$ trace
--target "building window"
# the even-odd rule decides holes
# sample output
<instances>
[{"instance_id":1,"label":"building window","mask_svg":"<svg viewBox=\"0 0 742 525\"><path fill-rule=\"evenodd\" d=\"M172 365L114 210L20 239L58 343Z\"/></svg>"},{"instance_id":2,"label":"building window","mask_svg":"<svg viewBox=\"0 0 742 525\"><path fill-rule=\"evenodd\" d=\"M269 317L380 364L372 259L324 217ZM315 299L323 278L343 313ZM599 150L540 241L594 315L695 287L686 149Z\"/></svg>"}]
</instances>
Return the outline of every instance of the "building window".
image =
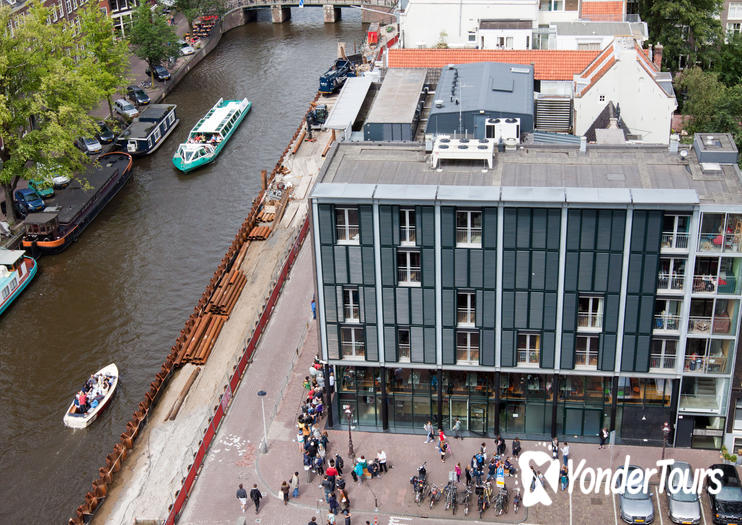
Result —
<instances>
[{"instance_id":1,"label":"building window","mask_svg":"<svg viewBox=\"0 0 742 525\"><path fill-rule=\"evenodd\" d=\"M564 11L564 0L540 0L540 11Z\"/></svg>"},{"instance_id":2,"label":"building window","mask_svg":"<svg viewBox=\"0 0 742 525\"><path fill-rule=\"evenodd\" d=\"M457 297L457 326L462 327L473 327L475 324L475 293L470 291L465 292L458 292Z\"/></svg>"},{"instance_id":3,"label":"building window","mask_svg":"<svg viewBox=\"0 0 742 525\"><path fill-rule=\"evenodd\" d=\"M742 19L742 2L730 2L728 10L727 19Z\"/></svg>"},{"instance_id":4,"label":"building window","mask_svg":"<svg viewBox=\"0 0 742 525\"><path fill-rule=\"evenodd\" d=\"M538 366L540 362L539 358L540 352L540 334L532 333L519 333L518 336L517 359L517 366Z\"/></svg>"},{"instance_id":5,"label":"building window","mask_svg":"<svg viewBox=\"0 0 742 525\"><path fill-rule=\"evenodd\" d=\"M359 292L358 288L343 288L343 304L344 318L345 322L349 322L356 323L360 322Z\"/></svg>"},{"instance_id":6,"label":"building window","mask_svg":"<svg viewBox=\"0 0 742 525\"><path fill-rule=\"evenodd\" d=\"M457 331L456 337L457 364L478 364L479 360L479 333L475 331Z\"/></svg>"},{"instance_id":7,"label":"building window","mask_svg":"<svg viewBox=\"0 0 742 525\"><path fill-rule=\"evenodd\" d=\"M415 245L416 241L416 218L414 209L400 209L400 244L403 246Z\"/></svg>"},{"instance_id":8,"label":"building window","mask_svg":"<svg viewBox=\"0 0 742 525\"><path fill-rule=\"evenodd\" d=\"M727 33L734 34L738 34L742 32L742 23L736 22L731 22L727 23Z\"/></svg>"},{"instance_id":9,"label":"building window","mask_svg":"<svg viewBox=\"0 0 742 525\"><path fill-rule=\"evenodd\" d=\"M661 241L661 247L663 250L668 249L688 250L688 246L690 222L690 216L686 215L665 215L663 218L663 229Z\"/></svg>"},{"instance_id":10,"label":"building window","mask_svg":"<svg viewBox=\"0 0 742 525\"><path fill-rule=\"evenodd\" d=\"M398 338L398 362L410 362L411 358L410 331L408 328L399 328L397 332Z\"/></svg>"},{"instance_id":11,"label":"building window","mask_svg":"<svg viewBox=\"0 0 742 525\"><path fill-rule=\"evenodd\" d=\"M335 208L336 229L337 239L338 243L347 244L359 244L359 216L357 208Z\"/></svg>"},{"instance_id":12,"label":"building window","mask_svg":"<svg viewBox=\"0 0 742 525\"><path fill-rule=\"evenodd\" d=\"M482 211L456 211L456 227L457 231L456 244L459 247L472 247L477 248L481 247L482 237Z\"/></svg>"},{"instance_id":13,"label":"building window","mask_svg":"<svg viewBox=\"0 0 742 525\"><path fill-rule=\"evenodd\" d=\"M72 5L71 0L65 0L65 2L66 10L68 14L72 12Z\"/></svg>"},{"instance_id":14,"label":"building window","mask_svg":"<svg viewBox=\"0 0 742 525\"><path fill-rule=\"evenodd\" d=\"M398 278L399 285L415 286L419 286L421 282L420 252L412 250L400 250L397 254Z\"/></svg>"},{"instance_id":15,"label":"building window","mask_svg":"<svg viewBox=\"0 0 742 525\"><path fill-rule=\"evenodd\" d=\"M676 361L677 340L671 339L654 339L652 343L649 369L674 369Z\"/></svg>"},{"instance_id":16,"label":"building window","mask_svg":"<svg viewBox=\"0 0 742 525\"><path fill-rule=\"evenodd\" d=\"M468 41L471 42L476 42L476 33L474 32L469 32L468 35Z\"/></svg>"},{"instance_id":17,"label":"building window","mask_svg":"<svg viewBox=\"0 0 742 525\"><path fill-rule=\"evenodd\" d=\"M341 337L342 359L363 359L365 355L365 346L363 328L353 327L341 327Z\"/></svg>"},{"instance_id":18,"label":"building window","mask_svg":"<svg viewBox=\"0 0 742 525\"><path fill-rule=\"evenodd\" d=\"M598 360L598 354L599 336L577 336L575 346L575 366L597 368Z\"/></svg>"},{"instance_id":19,"label":"building window","mask_svg":"<svg viewBox=\"0 0 742 525\"><path fill-rule=\"evenodd\" d=\"M602 328L603 312L603 297L580 296L578 310L578 331L600 331Z\"/></svg>"},{"instance_id":20,"label":"building window","mask_svg":"<svg viewBox=\"0 0 742 525\"><path fill-rule=\"evenodd\" d=\"M580 42L577 44L578 50L585 51L592 51L601 50L601 42ZM606 96L601 95L600 101L604 101Z\"/></svg>"}]
</instances>

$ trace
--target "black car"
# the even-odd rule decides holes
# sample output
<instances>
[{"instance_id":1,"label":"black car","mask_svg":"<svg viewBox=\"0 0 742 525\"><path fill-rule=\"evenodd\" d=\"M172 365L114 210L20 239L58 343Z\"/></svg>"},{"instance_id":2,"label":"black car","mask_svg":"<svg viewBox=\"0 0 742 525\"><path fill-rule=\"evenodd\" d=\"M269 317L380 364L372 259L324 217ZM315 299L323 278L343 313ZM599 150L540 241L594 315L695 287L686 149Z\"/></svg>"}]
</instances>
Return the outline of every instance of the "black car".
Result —
<instances>
[{"instance_id":1,"label":"black car","mask_svg":"<svg viewBox=\"0 0 742 525\"><path fill-rule=\"evenodd\" d=\"M165 81L170 79L170 74L164 66L160 65L155 65L152 69L154 76L155 80L161 81ZM144 74L150 75L151 71L148 67Z\"/></svg>"},{"instance_id":2,"label":"black car","mask_svg":"<svg viewBox=\"0 0 742 525\"><path fill-rule=\"evenodd\" d=\"M721 489L717 494L713 494L708 490L710 485L707 485L707 491L710 499L713 517L713 523L719 525L724 525L742 523L742 485L734 465L722 464L713 464L710 469L719 469L722 471L721 484Z\"/></svg>"},{"instance_id":3,"label":"black car","mask_svg":"<svg viewBox=\"0 0 742 525\"><path fill-rule=\"evenodd\" d=\"M107 144L112 143L115 138L115 136L113 132L104 121L98 121L99 131L96 135L98 141L102 144Z\"/></svg>"},{"instance_id":4,"label":"black car","mask_svg":"<svg viewBox=\"0 0 742 525\"><path fill-rule=\"evenodd\" d=\"M143 89L135 85L127 86L127 97L138 105L145 105L150 103L150 98Z\"/></svg>"}]
</instances>

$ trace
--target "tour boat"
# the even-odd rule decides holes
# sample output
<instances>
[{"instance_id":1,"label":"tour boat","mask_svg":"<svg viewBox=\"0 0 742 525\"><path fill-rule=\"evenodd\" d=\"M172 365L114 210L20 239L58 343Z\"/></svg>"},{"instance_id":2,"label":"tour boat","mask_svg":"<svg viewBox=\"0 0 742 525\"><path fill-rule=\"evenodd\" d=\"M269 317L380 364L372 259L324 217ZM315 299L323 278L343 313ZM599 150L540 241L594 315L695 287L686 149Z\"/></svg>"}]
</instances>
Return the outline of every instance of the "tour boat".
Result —
<instances>
[{"instance_id":1,"label":"tour boat","mask_svg":"<svg viewBox=\"0 0 742 525\"><path fill-rule=\"evenodd\" d=\"M93 395L95 388L91 389L91 393L88 399L88 409L84 413L79 410L74 400L68 408L63 418L64 425L71 428L84 428L91 424L105 408L112 398L118 384L119 374L117 366L112 363L99 370L92 376L97 380L102 375L104 379L108 384L107 392ZM92 404L96 404L93 408Z\"/></svg>"},{"instance_id":2,"label":"tour boat","mask_svg":"<svg viewBox=\"0 0 742 525\"><path fill-rule=\"evenodd\" d=\"M0 313L1 315L21 293L36 274L37 270L37 263L33 258L25 256L23 250L9 250L4 248L0 248Z\"/></svg>"},{"instance_id":3,"label":"tour boat","mask_svg":"<svg viewBox=\"0 0 742 525\"><path fill-rule=\"evenodd\" d=\"M173 164L180 170L186 173L190 171L213 161L221 151L251 107L251 103L246 98L241 100L224 100L220 98L216 104L196 125L189 134L187 141L179 146L173 158Z\"/></svg>"}]
</instances>

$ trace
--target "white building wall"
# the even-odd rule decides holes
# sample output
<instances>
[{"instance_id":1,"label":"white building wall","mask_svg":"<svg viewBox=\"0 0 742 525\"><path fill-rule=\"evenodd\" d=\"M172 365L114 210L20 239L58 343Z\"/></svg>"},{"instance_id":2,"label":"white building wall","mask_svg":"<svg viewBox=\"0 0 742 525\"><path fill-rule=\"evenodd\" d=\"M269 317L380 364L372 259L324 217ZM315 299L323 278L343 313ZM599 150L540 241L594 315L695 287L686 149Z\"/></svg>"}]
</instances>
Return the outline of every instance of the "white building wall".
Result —
<instances>
[{"instance_id":1,"label":"white building wall","mask_svg":"<svg viewBox=\"0 0 742 525\"><path fill-rule=\"evenodd\" d=\"M479 29L476 42L480 49L510 49L523 50L532 48L532 29L525 30L503 29Z\"/></svg>"},{"instance_id":2,"label":"white building wall","mask_svg":"<svg viewBox=\"0 0 742 525\"><path fill-rule=\"evenodd\" d=\"M632 134L641 135L642 142L651 143L668 144L673 113L677 106L675 98L668 97L636 60L636 56L634 50L629 50L583 96L574 98L575 122L575 135L579 136L584 134L610 100L619 105L622 118Z\"/></svg>"},{"instance_id":3,"label":"white building wall","mask_svg":"<svg viewBox=\"0 0 742 525\"><path fill-rule=\"evenodd\" d=\"M552 49L565 50L573 50L588 49L601 50L608 46L615 38L613 35L607 35L603 36L599 35L588 36L566 35L555 34L555 47ZM590 45L590 48L580 47L580 44Z\"/></svg>"}]
</instances>

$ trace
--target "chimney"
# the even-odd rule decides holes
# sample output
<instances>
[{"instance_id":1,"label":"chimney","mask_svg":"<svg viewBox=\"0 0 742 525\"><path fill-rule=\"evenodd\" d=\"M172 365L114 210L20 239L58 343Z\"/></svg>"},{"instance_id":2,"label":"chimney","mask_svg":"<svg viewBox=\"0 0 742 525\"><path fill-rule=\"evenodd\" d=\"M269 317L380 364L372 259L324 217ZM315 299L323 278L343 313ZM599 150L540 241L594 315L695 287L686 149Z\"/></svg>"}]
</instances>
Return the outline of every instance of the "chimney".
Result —
<instances>
[{"instance_id":1,"label":"chimney","mask_svg":"<svg viewBox=\"0 0 742 525\"><path fill-rule=\"evenodd\" d=\"M586 153L587 147L587 139L584 135L580 137L580 142L579 151L582 153Z\"/></svg>"},{"instance_id":2,"label":"chimney","mask_svg":"<svg viewBox=\"0 0 742 525\"><path fill-rule=\"evenodd\" d=\"M668 149L670 153L677 153L679 149L679 144L680 138L678 134L671 134L670 137L669 147Z\"/></svg>"},{"instance_id":3,"label":"chimney","mask_svg":"<svg viewBox=\"0 0 742 525\"><path fill-rule=\"evenodd\" d=\"M658 70L661 70L661 66L663 53L663 46L658 43L654 45L653 60L654 64Z\"/></svg>"}]
</instances>

